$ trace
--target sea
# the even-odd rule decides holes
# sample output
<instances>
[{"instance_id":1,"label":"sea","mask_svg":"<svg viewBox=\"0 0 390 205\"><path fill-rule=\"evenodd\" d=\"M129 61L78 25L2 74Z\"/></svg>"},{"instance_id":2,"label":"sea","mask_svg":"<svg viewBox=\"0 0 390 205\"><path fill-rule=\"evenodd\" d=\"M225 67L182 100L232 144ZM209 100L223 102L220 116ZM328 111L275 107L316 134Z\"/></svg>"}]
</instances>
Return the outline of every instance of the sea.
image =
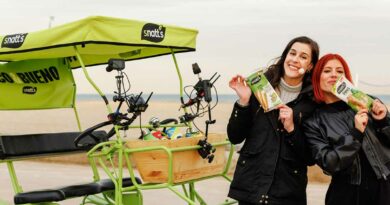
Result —
<instances>
[{"instance_id":1,"label":"sea","mask_svg":"<svg viewBox=\"0 0 390 205\"><path fill-rule=\"evenodd\" d=\"M153 95L150 100L152 101L165 102L176 102L176 101L180 103L180 96L176 94L153 94ZM214 101L218 100L218 102L229 103L233 103L238 99L236 95L228 94L219 94L218 97L214 96L212 96L212 101ZM99 95L95 94L78 94L77 96L77 100L83 101L100 100L101 98ZM383 102L388 105L390 104L390 95L375 95L375 97L377 97ZM113 98L113 95L107 95L107 97L111 102ZM148 97L145 94L144 98ZM185 100L188 99L185 96Z\"/></svg>"}]
</instances>

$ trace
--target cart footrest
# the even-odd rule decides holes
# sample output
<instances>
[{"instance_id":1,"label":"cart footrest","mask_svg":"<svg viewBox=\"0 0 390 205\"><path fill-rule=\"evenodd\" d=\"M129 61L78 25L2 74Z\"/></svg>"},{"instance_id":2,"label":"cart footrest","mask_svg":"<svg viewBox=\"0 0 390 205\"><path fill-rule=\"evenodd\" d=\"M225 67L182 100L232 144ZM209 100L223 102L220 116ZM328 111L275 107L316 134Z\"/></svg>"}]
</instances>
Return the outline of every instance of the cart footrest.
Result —
<instances>
[{"instance_id":1,"label":"cart footrest","mask_svg":"<svg viewBox=\"0 0 390 205\"><path fill-rule=\"evenodd\" d=\"M114 190L115 186L111 179L105 179L98 182L86 183L88 184L73 185L57 189L33 191L29 192L25 192L14 195L14 203L17 204L35 203L46 202L60 201L64 200L68 198L78 197L97 194L107 191ZM124 178L122 183L123 187L128 187L133 185L133 184L130 178ZM138 184L142 183L140 179L136 177L136 180Z\"/></svg>"}]
</instances>

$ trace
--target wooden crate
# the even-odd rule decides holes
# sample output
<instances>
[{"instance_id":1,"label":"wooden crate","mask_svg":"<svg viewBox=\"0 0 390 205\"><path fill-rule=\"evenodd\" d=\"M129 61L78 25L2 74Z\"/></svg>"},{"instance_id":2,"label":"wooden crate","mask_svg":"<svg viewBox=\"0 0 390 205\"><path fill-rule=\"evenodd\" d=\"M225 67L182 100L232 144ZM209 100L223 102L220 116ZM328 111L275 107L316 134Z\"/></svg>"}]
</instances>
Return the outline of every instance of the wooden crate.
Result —
<instances>
[{"instance_id":1,"label":"wooden crate","mask_svg":"<svg viewBox=\"0 0 390 205\"><path fill-rule=\"evenodd\" d=\"M173 153L173 182L176 183L196 179L222 173L226 163L225 151L226 145L214 147L216 148L214 160L210 163L199 155L197 150L182 151ZM168 181L168 156L165 151L161 151L153 151L133 153L131 157L133 162L134 161L143 181L153 183L163 183ZM134 140L128 141L125 145L129 148L141 148L153 146L164 146L168 148L172 148L197 145L198 141L204 138L199 136L197 137L185 138L174 140L154 140L150 141ZM226 135L218 134L209 134L208 142L213 143L226 141Z\"/></svg>"}]
</instances>

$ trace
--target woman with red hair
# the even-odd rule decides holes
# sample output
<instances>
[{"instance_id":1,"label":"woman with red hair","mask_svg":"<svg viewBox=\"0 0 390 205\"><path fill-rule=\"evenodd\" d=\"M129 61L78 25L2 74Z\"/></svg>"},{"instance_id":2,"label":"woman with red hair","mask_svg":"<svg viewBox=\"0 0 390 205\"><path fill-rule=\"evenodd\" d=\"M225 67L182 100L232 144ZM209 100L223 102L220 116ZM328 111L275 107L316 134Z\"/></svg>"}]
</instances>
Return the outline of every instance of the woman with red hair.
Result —
<instances>
[{"instance_id":1,"label":"woman with red hair","mask_svg":"<svg viewBox=\"0 0 390 205\"><path fill-rule=\"evenodd\" d=\"M318 109L314 112L313 116L304 122L304 131L306 136L307 144L311 151L313 157L318 165L328 174L332 176L331 182L326 195L325 204L328 205L360 205L364 204L377 205L390 205L390 157L390 116L385 105L376 98L370 112L365 109L356 112L351 109L348 104L342 101L332 93L332 87L340 76L343 75L352 82L350 71L346 62L339 54L327 54L319 60L313 71L312 79L314 96L316 101L321 104Z\"/></svg>"}]
</instances>

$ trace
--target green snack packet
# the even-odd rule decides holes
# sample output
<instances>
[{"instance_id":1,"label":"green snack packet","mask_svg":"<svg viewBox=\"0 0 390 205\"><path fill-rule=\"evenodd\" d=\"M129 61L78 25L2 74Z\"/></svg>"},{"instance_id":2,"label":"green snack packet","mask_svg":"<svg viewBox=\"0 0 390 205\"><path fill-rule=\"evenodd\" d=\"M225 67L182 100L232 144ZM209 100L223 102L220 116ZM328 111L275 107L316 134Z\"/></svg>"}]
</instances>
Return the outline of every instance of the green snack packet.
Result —
<instances>
[{"instance_id":1,"label":"green snack packet","mask_svg":"<svg viewBox=\"0 0 390 205\"><path fill-rule=\"evenodd\" d=\"M264 110L265 113L274 109L279 105L283 103L282 102L280 98L273 88L264 74L264 70L260 70L253 73L246 78L246 81L248 85Z\"/></svg>"},{"instance_id":2,"label":"green snack packet","mask_svg":"<svg viewBox=\"0 0 390 205\"><path fill-rule=\"evenodd\" d=\"M346 76L340 76L335 84L332 89L332 93L345 102L354 110L357 112L358 111L362 109L366 109L369 111L371 110L373 102L373 99L366 94L356 88L349 80L344 77Z\"/></svg>"}]
</instances>

